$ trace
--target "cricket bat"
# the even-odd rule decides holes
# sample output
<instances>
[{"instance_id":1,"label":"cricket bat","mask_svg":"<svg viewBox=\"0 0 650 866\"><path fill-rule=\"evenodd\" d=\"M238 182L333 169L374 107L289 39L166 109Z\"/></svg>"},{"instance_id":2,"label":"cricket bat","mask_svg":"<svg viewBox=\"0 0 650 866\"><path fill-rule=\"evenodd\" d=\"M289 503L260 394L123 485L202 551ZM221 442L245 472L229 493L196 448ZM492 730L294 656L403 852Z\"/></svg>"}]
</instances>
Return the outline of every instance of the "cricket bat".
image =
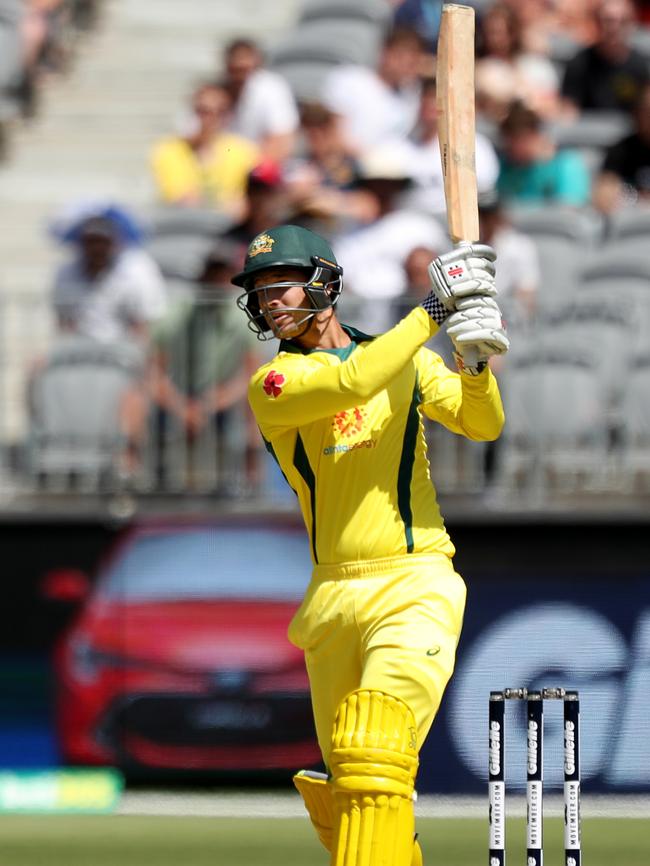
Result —
<instances>
[{"instance_id":1,"label":"cricket bat","mask_svg":"<svg viewBox=\"0 0 650 866\"><path fill-rule=\"evenodd\" d=\"M442 8L441 23L439 32L436 71L438 120L438 131L449 232L454 243L478 241L479 235L477 188L475 162L474 15L474 8L462 5L446 4Z\"/></svg>"},{"instance_id":2,"label":"cricket bat","mask_svg":"<svg viewBox=\"0 0 650 866\"><path fill-rule=\"evenodd\" d=\"M474 38L475 24L473 7L454 4L443 4L438 41L436 72L436 89L438 116L438 131L449 234L454 243L478 241L479 237L477 187L475 163L475 129ZM476 363L474 353L467 351L464 360L469 365Z\"/></svg>"}]
</instances>

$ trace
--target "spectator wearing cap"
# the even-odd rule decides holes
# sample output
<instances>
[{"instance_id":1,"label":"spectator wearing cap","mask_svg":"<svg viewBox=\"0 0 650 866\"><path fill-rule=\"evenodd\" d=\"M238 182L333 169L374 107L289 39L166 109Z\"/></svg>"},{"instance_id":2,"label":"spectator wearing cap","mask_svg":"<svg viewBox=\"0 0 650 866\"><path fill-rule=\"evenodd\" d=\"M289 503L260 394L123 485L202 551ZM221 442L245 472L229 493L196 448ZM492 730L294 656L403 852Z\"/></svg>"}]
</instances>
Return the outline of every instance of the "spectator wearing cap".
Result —
<instances>
[{"instance_id":1,"label":"spectator wearing cap","mask_svg":"<svg viewBox=\"0 0 650 866\"><path fill-rule=\"evenodd\" d=\"M650 80L650 72L647 60L630 44L635 22L635 10L630 0L601 0L595 12L599 35L595 43L579 51L567 64L562 87L565 111L570 116L586 110L632 111L642 89Z\"/></svg>"},{"instance_id":2,"label":"spectator wearing cap","mask_svg":"<svg viewBox=\"0 0 650 866\"><path fill-rule=\"evenodd\" d=\"M286 81L278 74L265 68L262 52L256 42L246 39L236 39L226 46L224 80L232 101L232 112L230 120L230 130L255 142L264 158L282 162L291 154L294 148L299 122L298 110L292 92Z\"/></svg>"},{"instance_id":3,"label":"spectator wearing cap","mask_svg":"<svg viewBox=\"0 0 650 866\"><path fill-rule=\"evenodd\" d=\"M191 461L199 458L201 440L211 436L215 440L221 459L220 471L224 474L227 463L226 442L230 427L239 419L243 420L246 440L245 473L249 484L254 485L257 479L258 432L246 400L247 387L251 376L260 364L259 343L235 306L231 278L240 268L235 244L221 240L207 256L192 296L181 298L154 332L152 399L155 409L155 426L157 433L159 477L164 478L165 463L163 447L175 427L185 440Z\"/></svg>"},{"instance_id":4,"label":"spectator wearing cap","mask_svg":"<svg viewBox=\"0 0 650 866\"><path fill-rule=\"evenodd\" d=\"M416 31L405 28L396 28L386 35L376 69L354 64L336 67L325 79L321 100L328 109L341 117L346 145L350 152L358 155L391 139L405 139L413 128L417 119L420 93L419 80L426 54L424 41Z\"/></svg>"},{"instance_id":5,"label":"spectator wearing cap","mask_svg":"<svg viewBox=\"0 0 650 866\"><path fill-rule=\"evenodd\" d=\"M634 111L634 119L635 127L633 132L607 149L601 171L595 183L593 198L595 206L604 213L610 213L622 207L641 203L650 204L650 83L642 89Z\"/></svg>"},{"instance_id":6,"label":"spectator wearing cap","mask_svg":"<svg viewBox=\"0 0 650 866\"><path fill-rule=\"evenodd\" d=\"M304 146L302 154L287 164L287 179L289 194L294 212L294 219L319 221L324 224L318 228L327 234L333 229L340 230L347 224L369 223L379 215L376 198L366 191L357 187L359 172L358 160L347 151L341 129L340 118L320 103L308 103L301 107L301 130Z\"/></svg>"},{"instance_id":7,"label":"spectator wearing cap","mask_svg":"<svg viewBox=\"0 0 650 866\"><path fill-rule=\"evenodd\" d=\"M237 250L236 255L238 263L242 268L248 245L259 233L286 220L290 211L288 193L282 169L278 163L268 159L263 161L250 172L246 182L244 216L242 220L228 230L224 235L224 239L235 243Z\"/></svg>"},{"instance_id":8,"label":"spectator wearing cap","mask_svg":"<svg viewBox=\"0 0 650 866\"><path fill-rule=\"evenodd\" d=\"M191 115L187 129L183 134L165 138L155 146L151 157L154 179L160 199L166 203L180 206L217 208L239 219L242 213L246 180L249 173L259 160L259 150L253 142L226 129L232 106L229 90L220 83L205 83L196 88L191 99Z\"/></svg>"},{"instance_id":9,"label":"spectator wearing cap","mask_svg":"<svg viewBox=\"0 0 650 866\"><path fill-rule=\"evenodd\" d=\"M521 103L514 103L500 127L501 147L501 160L498 187L499 193L506 203L539 206L552 203L579 207L588 204L590 197L590 179L588 170L580 153L569 149L557 149L555 143L547 132L539 115Z\"/></svg>"},{"instance_id":10,"label":"spectator wearing cap","mask_svg":"<svg viewBox=\"0 0 650 866\"><path fill-rule=\"evenodd\" d=\"M378 202L379 218L371 224L342 234L334 239L333 247L337 259L344 268L344 277L351 294L374 303L364 306L364 327L371 333L379 333L391 326L391 310L396 298L403 294L408 287L404 267L408 255L417 246L432 247L440 251L448 250L450 243L438 220L428 214L407 209L402 206L403 194L413 185L409 169L410 148L406 142L394 142L377 148L361 158L359 185L373 194Z\"/></svg>"},{"instance_id":11,"label":"spectator wearing cap","mask_svg":"<svg viewBox=\"0 0 650 866\"><path fill-rule=\"evenodd\" d=\"M410 137L414 153L408 158L414 182L412 189L405 199L409 207L443 217L446 212L444 189L438 132L438 111L436 99L436 82L434 78L428 78L423 80L417 125ZM475 147L476 176L479 191L488 190L496 184L499 170L498 158L490 139L477 132Z\"/></svg>"},{"instance_id":12,"label":"spectator wearing cap","mask_svg":"<svg viewBox=\"0 0 650 866\"><path fill-rule=\"evenodd\" d=\"M74 255L58 269L55 275L51 298L60 329L75 332L94 339L106 342L135 338L146 344L150 326L165 314L167 302L165 285L159 269L149 254L139 246L127 243L119 220L111 216L85 216L68 234L68 239L74 248Z\"/></svg>"}]
</instances>

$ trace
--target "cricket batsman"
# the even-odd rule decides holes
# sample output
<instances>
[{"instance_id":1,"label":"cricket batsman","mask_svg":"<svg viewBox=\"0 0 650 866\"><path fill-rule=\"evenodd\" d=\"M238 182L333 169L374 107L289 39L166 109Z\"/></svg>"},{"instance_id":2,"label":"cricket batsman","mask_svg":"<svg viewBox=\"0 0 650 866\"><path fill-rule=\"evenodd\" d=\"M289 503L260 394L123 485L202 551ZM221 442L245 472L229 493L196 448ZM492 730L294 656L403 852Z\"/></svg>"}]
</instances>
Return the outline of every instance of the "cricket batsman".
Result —
<instances>
[{"instance_id":1,"label":"cricket batsman","mask_svg":"<svg viewBox=\"0 0 650 866\"><path fill-rule=\"evenodd\" d=\"M237 300L260 339L279 338L279 353L253 375L249 387L249 400L265 442L297 496L310 540L314 571L304 599L289 627L289 639L305 653L318 741L328 774L300 772L293 778L333 866L417 866L423 862L414 831L414 789L420 751L453 670L467 591L451 560L455 550L443 523L430 477L423 423L425 417L475 441L497 439L505 421L497 383L486 362L509 349L495 295L495 252L485 245L461 245L430 263L431 293L390 331L374 338L339 322L335 309L342 289L342 270L325 239L302 227L282 225L259 234L250 244L242 271L232 281L245 290ZM452 372L425 344L444 324L454 344L459 372Z\"/></svg>"}]
</instances>

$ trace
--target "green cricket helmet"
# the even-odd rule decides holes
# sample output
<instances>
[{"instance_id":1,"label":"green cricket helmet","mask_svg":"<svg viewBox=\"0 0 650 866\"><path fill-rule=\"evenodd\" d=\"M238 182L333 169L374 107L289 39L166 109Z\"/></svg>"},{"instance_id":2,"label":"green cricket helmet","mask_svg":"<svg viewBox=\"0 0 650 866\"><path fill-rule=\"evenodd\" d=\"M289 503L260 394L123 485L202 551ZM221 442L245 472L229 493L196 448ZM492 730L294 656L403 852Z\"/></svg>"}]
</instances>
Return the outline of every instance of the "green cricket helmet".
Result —
<instances>
[{"instance_id":1,"label":"green cricket helmet","mask_svg":"<svg viewBox=\"0 0 650 866\"><path fill-rule=\"evenodd\" d=\"M312 308L282 308L285 310L307 312L301 324L305 323L307 329L313 316L320 311L336 306L342 289L342 268L336 261L330 245L319 235L303 227L288 224L272 228L255 236L248 249L243 270L232 278L232 283L245 289L244 293L237 298L237 304L249 316L249 326L262 341L275 337L270 318L261 311L260 296L272 288L286 288L297 285L303 288ZM280 267L298 268L304 272L305 282L283 281L255 288L255 277L265 270Z\"/></svg>"}]
</instances>

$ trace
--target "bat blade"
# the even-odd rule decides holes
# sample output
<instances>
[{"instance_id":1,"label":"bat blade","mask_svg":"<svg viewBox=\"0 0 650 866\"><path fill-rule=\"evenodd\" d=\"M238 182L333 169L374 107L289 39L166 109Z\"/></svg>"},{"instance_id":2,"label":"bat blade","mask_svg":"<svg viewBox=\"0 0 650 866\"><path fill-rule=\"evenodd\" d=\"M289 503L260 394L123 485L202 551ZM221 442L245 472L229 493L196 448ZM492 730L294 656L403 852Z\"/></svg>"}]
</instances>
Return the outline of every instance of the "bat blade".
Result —
<instances>
[{"instance_id":1,"label":"bat blade","mask_svg":"<svg viewBox=\"0 0 650 866\"><path fill-rule=\"evenodd\" d=\"M466 6L446 3L442 8L441 24L439 33L436 72L437 88L438 128L449 234L454 242L479 240L479 231L475 155L474 8Z\"/></svg>"}]
</instances>

